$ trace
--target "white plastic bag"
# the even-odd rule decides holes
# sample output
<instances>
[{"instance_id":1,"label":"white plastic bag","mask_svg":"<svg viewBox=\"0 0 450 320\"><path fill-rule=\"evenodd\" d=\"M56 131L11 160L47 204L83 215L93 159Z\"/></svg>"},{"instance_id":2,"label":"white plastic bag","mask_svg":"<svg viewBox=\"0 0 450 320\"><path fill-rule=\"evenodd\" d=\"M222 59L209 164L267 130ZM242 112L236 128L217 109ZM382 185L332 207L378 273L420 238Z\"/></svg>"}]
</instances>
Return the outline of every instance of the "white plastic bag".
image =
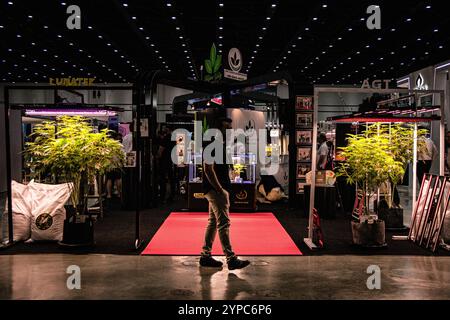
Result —
<instances>
[{"instance_id":1,"label":"white plastic bag","mask_svg":"<svg viewBox=\"0 0 450 320\"><path fill-rule=\"evenodd\" d=\"M31 208L31 240L61 241L63 237L63 233L64 221L66 217L66 212L64 206L70 197L71 189L71 185L66 183L55 185L41 184L31 181L28 186L32 201Z\"/></svg>"},{"instance_id":2,"label":"white plastic bag","mask_svg":"<svg viewBox=\"0 0 450 320\"><path fill-rule=\"evenodd\" d=\"M28 186L22 184L12 180L12 205L13 235L14 233L13 240L16 241L25 241L30 238L31 228L31 212ZM3 242L7 242L9 240L8 225L8 199L6 202L5 211L2 218L2 238Z\"/></svg>"}]
</instances>

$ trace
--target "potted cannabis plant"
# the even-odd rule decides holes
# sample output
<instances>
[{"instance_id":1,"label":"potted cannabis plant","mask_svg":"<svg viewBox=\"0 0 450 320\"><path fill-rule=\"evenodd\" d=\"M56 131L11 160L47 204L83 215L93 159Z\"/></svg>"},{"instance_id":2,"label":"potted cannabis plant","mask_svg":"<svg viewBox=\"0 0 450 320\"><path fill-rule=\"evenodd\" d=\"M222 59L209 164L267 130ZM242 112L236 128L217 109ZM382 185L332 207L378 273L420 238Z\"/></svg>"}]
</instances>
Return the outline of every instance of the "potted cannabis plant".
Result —
<instances>
[{"instance_id":1,"label":"potted cannabis plant","mask_svg":"<svg viewBox=\"0 0 450 320\"><path fill-rule=\"evenodd\" d=\"M378 217L385 221L386 229L404 229L403 218L403 209L400 205L400 200L396 189L399 183L401 183L405 174L408 165L413 159L413 149L414 129L412 125L395 123L396 124L375 124L368 127L366 131L366 135L383 137L383 140L388 141L388 151L394 160L401 163L401 168L389 171L389 179L383 184L382 193L384 195L377 204L377 209ZM419 152L426 147L423 138L427 131L423 129L419 129L417 133L418 141L418 148Z\"/></svg>"},{"instance_id":2,"label":"potted cannabis plant","mask_svg":"<svg viewBox=\"0 0 450 320\"><path fill-rule=\"evenodd\" d=\"M338 175L346 177L348 184L356 184L357 188L362 191L364 204L362 213L357 221L351 221L352 229L353 243L357 245L368 246L381 246L385 245L385 222L377 217L375 213L370 211L370 201L377 192L381 185L387 181L394 175L400 175L404 171L402 163L394 159L390 151L389 140L383 135L373 135L369 131L354 135L349 135L347 147L341 148L343 157L346 159L338 168Z\"/></svg>"},{"instance_id":3,"label":"potted cannabis plant","mask_svg":"<svg viewBox=\"0 0 450 320\"><path fill-rule=\"evenodd\" d=\"M55 181L68 183L71 189L70 205L66 206L66 217L62 244L72 245L93 244L93 221L86 214L87 203L86 196L89 182L93 182L97 175L102 175L108 171L123 167L125 156L120 143L110 137L108 128L95 133L88 119L78 116L71 117L67 116L62 116L53 121L46 121L35 126L31 137L31 141L26 144L25 152L27 163L35 177L43 178L48 177Z\"/></svg>"}]
</instances>

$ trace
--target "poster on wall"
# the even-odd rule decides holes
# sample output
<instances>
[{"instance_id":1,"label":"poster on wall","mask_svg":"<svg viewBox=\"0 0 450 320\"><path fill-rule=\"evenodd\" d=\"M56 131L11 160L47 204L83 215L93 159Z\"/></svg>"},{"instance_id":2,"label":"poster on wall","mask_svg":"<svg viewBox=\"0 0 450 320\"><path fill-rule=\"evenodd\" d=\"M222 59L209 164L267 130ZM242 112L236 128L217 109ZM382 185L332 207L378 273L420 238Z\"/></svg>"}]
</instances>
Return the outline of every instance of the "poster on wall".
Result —
<instances>
[{"instance_id":1,"label":"poster on wall","mask_svg":"<svg viewBox=\"0 0 450 320\"><path fill-rule=\"evenodd\" d=\"M312 97L298 96L296 98L296 110L298 111L313 110L313 102Z\"/></svg>"},{"instance_id":2,"label":"poster on wall","mask_svg":"<svg viewBox=\"0 0 450 320\"><path fill-rule=\"evenodd\" d=\"M126 159L124 167L136 167L136 151L133 151L126 153Z\"/></svg>"},{"instance_id":3,"label":"poster on wall","mask_svg":"<svg viewBox=\"0 0 450 320\"><path fill-rule=\"evenodd\" d=\"M297 130L296 133L296 143L300 145L311 145L312 143L312 131L304 130Z\"/></svg>"},{"instance_id":4,"label":"poster on wall","mask_svg":"<svg viewBox=\"0 0 450 320\"><path fill-rule=\"evenodd\" d=\"M179 166L184 166L186 162L186 156L185 151L186 143L185 145L186 138L184 134L177 134L176 137L176 152L178 161L177 164Z\"/></svg>"},{"instance_id":5,"label":"poster on wall","mask_svg":"<svg viewBox=\"0 0 450 320\"><path fill-rule=\"evenodd\" d=\"M302 181L297 181L296 190L297 194L303 194L304 192L304 187L306 183L306 181L300 180Z\"/></svg>"},{"instance_id":6,"label":"poster on wall","mask_svg":"<svg viewBox=\"0 0 450 320\"><path fill-rule=\"evenodd\" d=\"M297 166L297 179L302 179L306 178L306 174L311 171L311 164L309 163L298 163Z\"/></svg>"},{"instance_id":7,"label":"poster on wall","mask_svg":"<svg viewBox=\"0 0 450 320\"><path fill-rule=\"evenodd\" d=\"M312 149L311 147L305 147L307 148L302 147L298 147L297 150L297 161L300 162L307 161L311 161Z\"/></svg>"},{"instance_id":8,"label":"poster on wall","mask_svg":"<svg viewBox=\"0 0 450 320\"><path fill-rule=\"evenodd\" d=\"M141 121L141 137L149 137L149 119L147 118L142 118Z\"/></svg>"},{"instance_id":9,"label":"poster on wall","mask_svg":"<svg viewBox=\"0 0 450 320\"><path fill-rule=\"evenodd\" d=\"M296 126L300 127L301 128L312 128L313 124L313 114L311 113L300 113L296 115Z\"/></svg>"}]
</instances>

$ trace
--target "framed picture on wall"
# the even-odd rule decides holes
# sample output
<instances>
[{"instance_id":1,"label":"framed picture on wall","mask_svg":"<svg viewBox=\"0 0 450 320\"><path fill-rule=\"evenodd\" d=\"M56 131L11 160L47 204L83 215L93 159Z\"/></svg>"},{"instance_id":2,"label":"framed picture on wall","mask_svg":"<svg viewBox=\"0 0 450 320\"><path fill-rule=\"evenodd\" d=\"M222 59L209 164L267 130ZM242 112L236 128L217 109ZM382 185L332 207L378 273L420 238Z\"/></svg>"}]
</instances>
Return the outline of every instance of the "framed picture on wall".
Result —
<instances>
[{"instance_id":1,"label":"framed picture on wall","mask_svg":"<svg viewBox=\"0 0 450 320\"><path fill-rule=\"evenodd\" d=\"M298 163L297 166L297 179L299 179L306 178L306 174L311 171L311 164L307 163Z\"/></svg>"},{"instance_id":2,"label":"framed picture on wall","mask_svg":"<svg viewBox=\"0 0 450 320\"><path fill-rule=\"evenodd\" d=\"M313 114L311 113L299 113L297 114L296 115L296 126L300 127L301 128L312 128L313 124Z\"/></svg>"},{"instance_id":3,"label":"framed picture on wall","mask_svg":"<svg viewBox=\"0 0 450 320\"><path fill-rule=\"evenodd\" d=\"M296 110L299 111L309 110L313 110L313 102L312 97L301 96L297 96L296 99Z\"/></svg>"},{"instance_id":4,"label":"framed picture on wall","mask_svg":"<svg viewBox=\"0 0 450 320\"><path fill-rule=\"evenodd\" d=\"M306 183L306 181L302 180L297 180L296 187L296 193L299 194L303 194L304 192L304 187Z\"/></svg>"},{"instance_id":5,"label":"framed picture on wall","mask_svg":"<svg viewBox=\"0 0 450 320\"><path fill-rule=\"evenodd\" d=\"M297 147L297 160L298 162L302 162L311 161L312 152L312 148L310 147Z\"/></svg>"},{"instance_id":6,"label":"framed picture on wall","mask_svg":"<svg viewBox=\"0 0 450 320\"><path fill-rule=\"evenodd\" d=\"M297 130L296 133L296 143L299 145L311 145L312 143L312 131L304 130Z\"/></svg>"}]
</instances>

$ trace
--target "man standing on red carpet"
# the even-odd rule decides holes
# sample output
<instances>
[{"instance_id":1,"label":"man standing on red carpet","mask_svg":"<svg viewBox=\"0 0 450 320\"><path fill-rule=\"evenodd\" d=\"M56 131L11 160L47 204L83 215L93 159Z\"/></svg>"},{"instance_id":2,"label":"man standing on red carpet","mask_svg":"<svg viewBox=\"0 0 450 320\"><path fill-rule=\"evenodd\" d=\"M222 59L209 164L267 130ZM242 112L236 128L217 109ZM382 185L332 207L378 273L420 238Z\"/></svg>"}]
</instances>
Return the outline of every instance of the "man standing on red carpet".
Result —
<instances>
[{"instance_id":1,"label":"man standing on red carpet","mask_svg":"<svg viewBox=\"0 0 450 320\"><path fill-rule=\"evenodd\" d=\"M200 260L200 265L206 267L222 267L222 262L216 260L211 256L211 252L216 233L218 231L220 240L224 254L225 254L229 270L240 269L248 266L251 262L238 259L232 249L229 232L230 227L229 210L230 204L229 195L231 188L231 182L229 176L229 168L226 162L226 151L225 149L226 143L223 143L223 155L222 159L216 159L216 161L208 160L204 155L203 164L203 186L205 197L209 203L209 220L205 235L205 240ZM232 119L228 118L218 118L218 128L222 134L223 140L226 135L226 130L231 128Z\"/></svg>"}]
</instances>

